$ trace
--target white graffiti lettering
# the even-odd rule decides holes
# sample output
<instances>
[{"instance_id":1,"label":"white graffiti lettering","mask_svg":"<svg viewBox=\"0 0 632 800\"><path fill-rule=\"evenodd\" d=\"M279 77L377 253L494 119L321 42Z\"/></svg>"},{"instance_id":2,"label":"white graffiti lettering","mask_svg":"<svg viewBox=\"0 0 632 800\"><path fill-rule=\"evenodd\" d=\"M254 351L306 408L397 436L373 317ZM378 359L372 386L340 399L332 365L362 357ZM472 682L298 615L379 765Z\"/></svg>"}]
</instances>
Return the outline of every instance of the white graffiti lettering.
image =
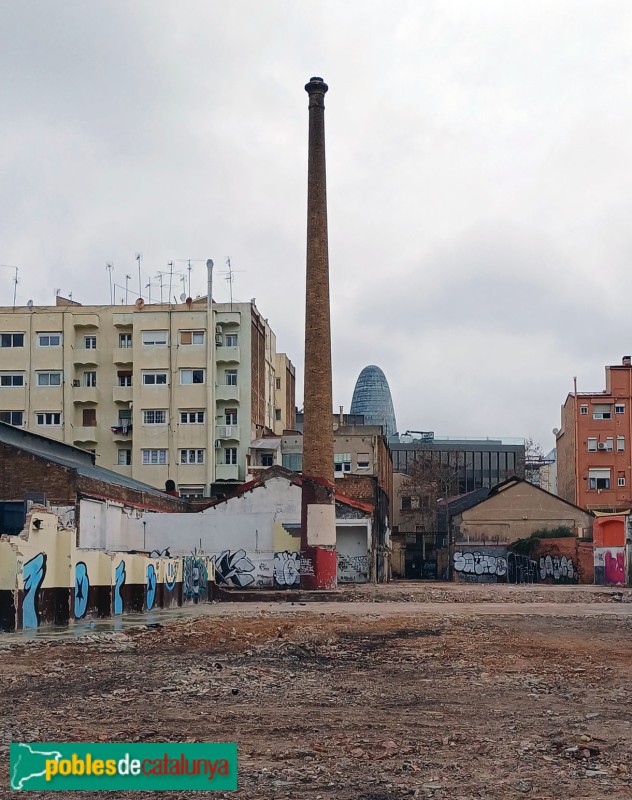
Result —
<instances>
[{"instance_id":1,"label":"white graffiti lettering","mask_svg":"<svg viewBox=\"0 0 632 800\"><path fill-rule=\"evenodd\" d=\"M577 573L572 560L566 556L554 556L549 555L541 557L539 563L541 581L551 577L554 581L562 580L563 581L572 581L577 579Z\"/></svg>"},{"instance_id":2,"label":"white graffiti lettering","mask_svg":"<svg viewBox=\"0 0 632 800\"><path fill-rule=\"evenodd\" d=\"M507 561L505 557L475 552L459 552L454 552L453 561L454 570L459 573L478 575L494 575L498 577L504 577L507 573Z\"/></svg>"}]
</instances>

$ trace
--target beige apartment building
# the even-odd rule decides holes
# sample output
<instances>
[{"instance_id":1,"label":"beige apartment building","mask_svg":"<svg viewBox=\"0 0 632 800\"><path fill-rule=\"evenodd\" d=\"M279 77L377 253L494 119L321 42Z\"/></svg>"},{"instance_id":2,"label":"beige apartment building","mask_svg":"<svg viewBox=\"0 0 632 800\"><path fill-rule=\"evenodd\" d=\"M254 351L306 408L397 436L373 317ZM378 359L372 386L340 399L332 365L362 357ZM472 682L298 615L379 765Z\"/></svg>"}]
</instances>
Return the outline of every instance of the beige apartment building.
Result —
<instances>
[{"instance_id":1,"label":"beige apartment building","mask_svg":"<svg viewBox=\"0 0 632 800\"><path fill-rule=\"evenodd\" d=\"M162 489L172 479L184 497L209 496L211 484L220 481L245 481L246 454L252 440L294 422L294 367L285 354L276 353L276 336L253 303L213 303L210 308L205 297L177 305L139 304L131 306L85 306L58 298L56 306L0 308L0 420L95 452L98 464Z\"/></svg>"}]
</instances>

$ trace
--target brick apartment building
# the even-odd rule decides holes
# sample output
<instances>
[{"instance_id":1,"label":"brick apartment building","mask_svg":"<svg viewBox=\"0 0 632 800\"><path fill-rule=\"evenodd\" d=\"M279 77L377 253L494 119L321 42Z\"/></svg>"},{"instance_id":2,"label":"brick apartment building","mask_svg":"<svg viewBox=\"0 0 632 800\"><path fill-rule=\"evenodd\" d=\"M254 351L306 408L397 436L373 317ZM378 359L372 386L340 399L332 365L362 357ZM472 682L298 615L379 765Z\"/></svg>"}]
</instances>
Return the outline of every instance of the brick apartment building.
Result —
<instances>
[{"instance_id":1,"label":"brick apartment building","mask_svg":"<svg viewBox=\"0 0 632 800\"><path fill-rule=\"evenodd\" d=\"M597 392L574 392L569 394L561 409L561 427L557 434L557 468L558 496L590 511L616 511L628 509L632 502L632 360L630 356L624 356L621 365L605 366L605 389Z\"/></svg>"}]
</instances>

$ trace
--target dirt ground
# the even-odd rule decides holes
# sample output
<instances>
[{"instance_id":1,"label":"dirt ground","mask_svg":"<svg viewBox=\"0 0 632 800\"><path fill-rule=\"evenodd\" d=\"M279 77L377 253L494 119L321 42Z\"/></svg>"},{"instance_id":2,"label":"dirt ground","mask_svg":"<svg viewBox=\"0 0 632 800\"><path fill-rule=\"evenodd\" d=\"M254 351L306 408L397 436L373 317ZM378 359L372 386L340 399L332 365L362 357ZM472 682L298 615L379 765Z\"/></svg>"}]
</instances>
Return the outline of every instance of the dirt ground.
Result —
<instances>
[{"instance_id":1,"label":"dirt ground","mask_svg":"<svg viewBox=\"0 0 632 800\"><path fill-rule=\"evenodd\" d=\"M245 605L222 604L205 607L204 613L162 625L91 634L76 640L0 640L0 682L3 712L0 722L0 797L8 797L8 744L12 741L238 741L240 786L236 793L204 792L189 796L311 800L389 800L402 797L463 799L468 798L632 798L632 606L621 602L561 603L553 591L540 606L512 603L502 594L491 605L457 602L424 604L393 599L388 603ZM31 798L89 798L89 792L30 792ZM154 793L124 792L116 797L153 797ZM184 798L186 793L162 792L162 798Z\"/></svg>"}]
</instances>

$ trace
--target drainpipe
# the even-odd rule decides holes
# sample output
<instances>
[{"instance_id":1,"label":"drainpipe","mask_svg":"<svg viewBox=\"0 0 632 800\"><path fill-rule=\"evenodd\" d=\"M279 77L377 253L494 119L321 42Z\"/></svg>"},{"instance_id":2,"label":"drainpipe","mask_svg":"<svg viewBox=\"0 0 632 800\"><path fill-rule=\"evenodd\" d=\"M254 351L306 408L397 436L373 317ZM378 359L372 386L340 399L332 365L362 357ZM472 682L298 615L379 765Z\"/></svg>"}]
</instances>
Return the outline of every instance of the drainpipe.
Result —
<instances>
[{"instance_id":1,"label":"drainpipe","mask_svg":"<svg viewBox=\"0 0 632 800\"><path fill-rule=\"evenodd\" d=\"M209 258L206 262L207 272L207 394L206 398L207 418L207 460L206 471L208 491L210 497L210 486L214 482L215 450L215 405L214 401L215 379L215 328L212 304L213 260ZM205 487L205 495L207 490Z\"/></svg>"}]
</instances>

